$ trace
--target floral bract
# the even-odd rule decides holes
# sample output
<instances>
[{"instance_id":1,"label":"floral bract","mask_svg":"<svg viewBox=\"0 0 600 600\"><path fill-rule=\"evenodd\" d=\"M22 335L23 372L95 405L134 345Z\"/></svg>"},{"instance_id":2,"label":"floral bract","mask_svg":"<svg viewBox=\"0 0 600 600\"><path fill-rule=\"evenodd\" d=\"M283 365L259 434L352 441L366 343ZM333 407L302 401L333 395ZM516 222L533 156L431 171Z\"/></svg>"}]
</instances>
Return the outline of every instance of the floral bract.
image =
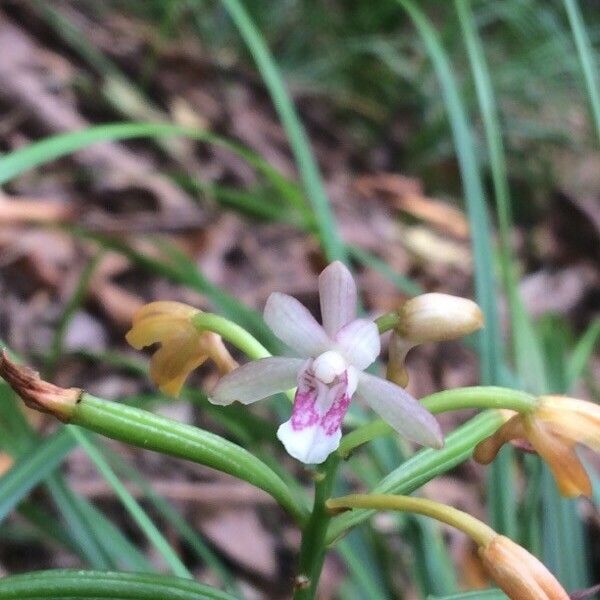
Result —
<instances>
[{"instance_id":1,"label":"floral bract","mask_svg":"<svg viewBox=\"0 0 600 600\"><path fill-rule=\"evenodd\" d=\"M342 422L353 396L359 397L403 435L423 445L440 447L444 441L436 419L402 388L390 382L363 372L376 360L380 350L379 331L372 320L356 319L357 291L355 283L348 269L341 262L333 262L319 276L319 290L323 326L319 324L305 307L293 297L275 292L268 298L264 312L265 321L277 336L294 351L296 357L271 357L251 362L237 369L221 379L209 399L215 404L226 405L236 401L247 404L297 386L291 418L278 428L278 437L292 456L307 464L322 463L339 446Z\"/></svg>"}]
</instances>

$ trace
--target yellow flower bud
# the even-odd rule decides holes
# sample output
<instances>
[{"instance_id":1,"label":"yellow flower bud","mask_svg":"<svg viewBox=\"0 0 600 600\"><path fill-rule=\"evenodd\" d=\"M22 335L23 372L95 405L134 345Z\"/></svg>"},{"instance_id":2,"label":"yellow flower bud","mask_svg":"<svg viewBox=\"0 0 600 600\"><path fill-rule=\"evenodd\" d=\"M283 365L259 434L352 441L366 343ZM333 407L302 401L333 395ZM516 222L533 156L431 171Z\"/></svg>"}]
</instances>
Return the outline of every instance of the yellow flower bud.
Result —
<instances>
[{"instance_id":1,"label":"yellow flower bud","mask_svg":"<svg viewBox=\"0 0 600 600\"><path fill-rule=\"evenodd\" d=\"M569 600L569 596L556 579L540 561L520 546L505 536L497 535L487 544L479 548L479 554L486 570L491 579L513 600Z\"/></svg>"},{"instance_id":2,"label":"yellow flower bud","mask_svg":"<svg viewBox=\"0 0 600 600\"><path fill-rule=\"evenodd\" d=\"M200 331L193 325L192 318L201 311L185 304L169 301L159 301L144 305L134 316L131 330L125 335L128 343L138 350L159 342L162 346L154 354L151 360L150 371L151 380L165 393L175 395L179 393L188 375L210 358L216 363L221 375L225 374L236 368L237 364L224 345L221 337L212 331Z\"/></svg>"},{"instance_id":3,"label":"yellow flower bud","mask_svg":"<svg viewBox=\"0 0 600 600\"><path fill-rule=\"evenodd\" d=\"M401 337L416 344L451 340L465 336L481 328L484 323L483 313L477 304L471 300L442 293L428 293L414 297L403 304L399 311L399 323L396 330Z\"/></svg>"}]
</instances>

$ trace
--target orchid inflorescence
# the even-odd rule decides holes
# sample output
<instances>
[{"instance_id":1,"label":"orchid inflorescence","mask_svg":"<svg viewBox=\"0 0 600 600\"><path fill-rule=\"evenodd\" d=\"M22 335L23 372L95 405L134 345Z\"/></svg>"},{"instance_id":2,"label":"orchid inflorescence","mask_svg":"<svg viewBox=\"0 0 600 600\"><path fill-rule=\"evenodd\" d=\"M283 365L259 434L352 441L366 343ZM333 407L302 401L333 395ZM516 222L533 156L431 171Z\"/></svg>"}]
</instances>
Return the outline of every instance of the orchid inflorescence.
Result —
<instances>
[{"instance_id":1,"label":"orchid inflorescence","mask_svg":"<svg viewBox=\"0 0 600 600\"><path fill-rule=\"evenodd\" d=\"M548 463L564 496L591 495L592 485L574 449L578 442L600 452L600 407L592 403L559 396L536 397L520 391L484 386L439 392L419 401L404 389L409 379L405 362L409 350L418 344L454 339L471 333L483 326L483 313L473 301L437 293L420 295L405 302L398 309L379 318L358 317L358 291L350 271L338 261L326 266L318 281L322 324L295 298L275 291L267 298L263 320L289 351L283 356L273 356L242 327L225 319L178 302L155 301L139 309L126 339L138 350L159 343L150 363L150 378L167 395L178 395L190 373L210 359L217 365L220 378L207 397L213 405L247 404L295 388L290 418L278 427L277 436L291 456L303 463L316 465L314 505L311 512L280 475L247 450L212 433L136 408L95 398L81 389L64 389L41 380L36 373L11 361L5 352L0 358L0 374L30 407L113 438L216 468L264 489L290 514L303 530L294 598L300 600L314 599L327 543L332 545L345 530L364 517L345 525L340 510L400 510L426 515L460 529L474 540L488 576L514 600L565 600L569 597L546 567L523 548L466 513L449 506L418 497L397 495L412 492L388 477L381 483L387 494L362 494L331 498L337 465L351 450L392 429L405 438L438 451L444 444L441 428L432 413L463 408L488 408L486 420L474 418L462 428L477 461L489 464L506 441L523 440ZM341 443L345 418L354 397L384 419L359 425ZM369 372L381 352L381 333L391 330L386 380ZM464 451L462 438L448 437L446 465ZM228 342L252 359L239 367L224 343ZM408 483L429 480L436 474L418 473L414 466Z\"/></svg>"}]
</instances>

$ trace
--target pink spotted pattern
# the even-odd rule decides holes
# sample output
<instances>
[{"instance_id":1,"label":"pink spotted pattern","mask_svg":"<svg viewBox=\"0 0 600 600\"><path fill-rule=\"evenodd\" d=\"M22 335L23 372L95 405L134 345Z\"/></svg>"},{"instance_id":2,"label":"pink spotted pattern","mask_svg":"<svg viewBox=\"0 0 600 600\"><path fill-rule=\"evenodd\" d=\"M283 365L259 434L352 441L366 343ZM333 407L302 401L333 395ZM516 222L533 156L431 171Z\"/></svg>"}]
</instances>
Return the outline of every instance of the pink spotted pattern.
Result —
<instances>
[{"instance_id":1,"label":"pink spotted pattern","mask_svg":"<svg viewBox=\"0 0 600 600\"><path fill-rule=\"evenodd\" d=\"M318 423L327 435L332 435L338 431L340 427L351 400L350 396L347 392L348 386L348 380L347 373L343 373L331 386L320 385L315 381L315 377L311 369L307 368L300 375L291 418L291 424L294 431L301 431ZM317 409L317 400L319 400L319 392L327 395L327 400L332 403L323 415Z\"/></svg>"},{"instance_id":2,"label":"pink spotted pattern","mask_svg":"<svg viewBox=\"0 0 600 600\"><path fill-rule=\"evenodd\" d=\"M350 404L351 399L349 395L346 393L347 385L341 386L331 406L322 418L320 425L324 430L327 435L333 435L341 426L342 422Z\"/></svg>"}]
</instances>

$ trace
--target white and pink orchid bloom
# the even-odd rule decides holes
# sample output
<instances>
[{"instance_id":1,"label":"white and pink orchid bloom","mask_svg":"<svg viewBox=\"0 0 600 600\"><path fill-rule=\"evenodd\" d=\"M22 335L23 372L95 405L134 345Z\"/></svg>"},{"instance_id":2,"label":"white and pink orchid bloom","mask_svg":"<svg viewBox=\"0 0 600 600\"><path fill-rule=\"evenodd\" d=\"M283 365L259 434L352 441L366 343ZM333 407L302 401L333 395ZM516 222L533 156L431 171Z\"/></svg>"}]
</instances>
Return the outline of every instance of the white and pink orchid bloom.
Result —
<instances>
[{"instance_id":1,"label":"white and pink orchid bloom","mask_svg":"<svg viewBox=\"0 0 600 600\"><path fill-rule=\"evenodd\" d=\"M279 427L277 434L290 455L307 464L321 464L340 444L342 423L353 395L363 400L395 429L407 438L424 445L439 447L443 444L442 432L435 418L402 388L390 382L364 372L376 359L380 352L380 340L377 326L372 320L356 318L357 302L357 288L349 270L341 262L333 262L319 276L319 290L323 326L319 324L305 307L293 297L275 292L268 298L264 312L265 321L272 330L298 357L271 357L249 362L221 378L209 400L214 404L227 405L235 401L247 404L297 386L291 418Z\"/></svg>"}]
</instances>

